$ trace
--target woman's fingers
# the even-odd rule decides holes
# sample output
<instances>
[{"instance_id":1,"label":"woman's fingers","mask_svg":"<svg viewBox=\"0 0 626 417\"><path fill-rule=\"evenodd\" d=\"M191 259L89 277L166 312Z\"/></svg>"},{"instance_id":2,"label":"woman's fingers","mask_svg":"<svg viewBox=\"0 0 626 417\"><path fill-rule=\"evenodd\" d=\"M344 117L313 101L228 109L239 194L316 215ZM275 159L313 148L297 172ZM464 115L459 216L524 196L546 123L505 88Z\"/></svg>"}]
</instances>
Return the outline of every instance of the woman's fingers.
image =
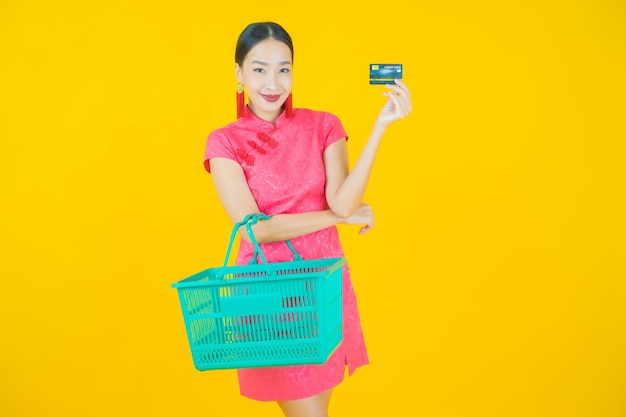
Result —
<instances>
[{"instance_id":1,"label":"woman's fingers","mask_svg":"<svg viewBox=\"0 0 626 417\"><path fill-rule=\"evenodd\" d=\"M366 203L361 203L354 214L348 218L346 224L358 224L363 226L359 229L359 233L364 233L372 229L374 225L374 214L372 208Z\"/></svg>"},{"instance_id":2,"label":"woman's fingers","mask_svg":"<svg viewBox=\"0 0 626 417\"><path fill-rule=\"evenodd\" d=\"M408 114L412 109L409 90L405 83L401 80L397 79L394 84L386 85L393 92L389 92L385 95L393 99L396 109L401 109L403 115Z\"/></svg>"},{"instance_id":3,"label":"woman's fingers","mask_svg":"<svg viewBox=\"0 0 626 417\"><path fill-rule=\"evenodd\" d=\"M406 102L399 93L393 92L385 92L384 95L390 98L390 100L393 102L394 108L390 110L395 113L398 118L401 118L407 115L410 111L410 103Z\"/></svg>"}]
</instances>

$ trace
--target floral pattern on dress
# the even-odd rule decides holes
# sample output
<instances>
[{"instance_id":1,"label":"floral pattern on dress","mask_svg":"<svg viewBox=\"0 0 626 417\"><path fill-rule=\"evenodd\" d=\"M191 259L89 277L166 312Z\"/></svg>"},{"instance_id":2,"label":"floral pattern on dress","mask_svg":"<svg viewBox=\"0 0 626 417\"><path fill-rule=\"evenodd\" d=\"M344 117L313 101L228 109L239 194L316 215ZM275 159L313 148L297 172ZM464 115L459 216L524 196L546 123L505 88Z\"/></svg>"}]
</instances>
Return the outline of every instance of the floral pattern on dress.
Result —
<instances>
[{"instance_id":1,"label":"floral pattern on dress","mask_svg":"<svg viewBox=\"0 0 626 417\"><path fill-rule=\"evenodd\" d=\"M296 116L287 119L283 113L273 124L258 118L246 108L244 118L212 132L207 140L205 156L205 166L210 173L210 164L206 163L212 158L227 158L240 163L251 192L261 212L272 215L328 210L325 194L325 171L323 155L325 149L336 141L347 137L339 119L330 113L318 112L308 109L294 109ZM325 391L337 385L343 380L345 371L351 376L357 368L369 363L367 351L348 262L343 265L343 281L342 342L324 364L249 368L242 368L237 371L241 396L261 401L284 401L305 398ZM304 259L345 257L337 228L333 226L290 239L293 246ZM268 262L293 261L293 254L283 241L262 243L261 248ZM236 265L246 265L253 258L255 247L250 243L242 239L237 255Z\"/></svg>"}]
</instances>

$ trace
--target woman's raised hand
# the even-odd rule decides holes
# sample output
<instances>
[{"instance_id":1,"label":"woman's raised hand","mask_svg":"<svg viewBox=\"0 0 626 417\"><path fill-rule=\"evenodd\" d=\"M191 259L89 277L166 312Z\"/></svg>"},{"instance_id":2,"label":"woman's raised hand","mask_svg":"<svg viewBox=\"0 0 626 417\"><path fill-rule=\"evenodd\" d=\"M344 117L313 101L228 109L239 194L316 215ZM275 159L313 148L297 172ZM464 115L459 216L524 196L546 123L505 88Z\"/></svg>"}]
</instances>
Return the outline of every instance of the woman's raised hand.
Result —
<instances>
[{"instance_id":1,"label":"woman's raised hand","mask_svg":"<svg viewBox=\"0 0 626 417\"><path fill-rule=\"evenodd\" d=\"M385 86L391 90L385 92L382 94L390 98L389 99L379 114L376 123L384 126L385 127L390 124L407 116L412 109L409 90L405 83L399 79L395 79L395 84L387 85Z\"/></svg>"}]
</instances>

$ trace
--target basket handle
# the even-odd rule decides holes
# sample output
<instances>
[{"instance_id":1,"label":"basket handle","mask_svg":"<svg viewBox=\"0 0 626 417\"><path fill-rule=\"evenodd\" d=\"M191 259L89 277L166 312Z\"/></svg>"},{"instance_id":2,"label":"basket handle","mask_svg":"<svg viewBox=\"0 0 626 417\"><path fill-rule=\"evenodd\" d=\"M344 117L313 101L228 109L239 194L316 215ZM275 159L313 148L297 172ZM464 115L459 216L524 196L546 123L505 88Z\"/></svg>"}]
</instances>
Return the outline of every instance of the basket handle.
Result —
<instances>
[{"instance_id":1,"label":"basket handle","mask_svg":"<svg viewBox=\"0 0 626 417\"><path fill-rule=\"evenodd\" d=\"M258 263L257 256L266 264L268 263L266 259L261 250L260 246L257 241L251 228L252 225L257 223L259 219L264 220L268 220L271 216L266 215L262 213L257 213L252 215L251 219L246 223L246 229L250 238L252 242L255 247L255 251L251 260L249 264L254 264ZM297 252L289 240L285 240L285 242L293 254L294 256L294 261L301 261L302 258Z\"/></svg>"},{"instance_id":2,"label":"basket handle","mask_svg":"<svg viewBox=\"0 0 626 417\"><path fill-rule=\"evenodd\" d=\"M247 231L255 250L250 264L254 264L258 263L257 256L260 257L263 263L268 263L264 255L261 250L260 246L251 228L252 225L257 223L259 219L263 220L267 220L271 217L263 213L253 213L245 216L243 220L235 224L232 230L230 239L226 255L223 266L225 268L228 262L232 248L233 243L239 228L245 225ZM301 261L302 257L297 252L289 240L285 240L285 242L293 254L294 256L294 261Z\"/></svg>"}]
</instances>

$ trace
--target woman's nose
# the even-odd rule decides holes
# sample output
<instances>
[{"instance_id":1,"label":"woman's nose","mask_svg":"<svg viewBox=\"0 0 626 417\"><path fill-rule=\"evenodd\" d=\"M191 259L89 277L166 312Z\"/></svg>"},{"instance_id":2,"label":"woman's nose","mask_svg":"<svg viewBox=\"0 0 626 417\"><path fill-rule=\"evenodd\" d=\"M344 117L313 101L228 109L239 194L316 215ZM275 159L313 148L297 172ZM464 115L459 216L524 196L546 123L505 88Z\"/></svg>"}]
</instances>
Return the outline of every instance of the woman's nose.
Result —
<instances>
[{"instance_id":1,"label":"woman's nose","mask_svg":"<svg viewBox=\"0 0 626 417\"><path fill-rule=\"evenodd\" d=\"M276 75L270 72L266 78L265 88L272 89L272 90L276 88Z\"/></svg>"}]
</instances>

